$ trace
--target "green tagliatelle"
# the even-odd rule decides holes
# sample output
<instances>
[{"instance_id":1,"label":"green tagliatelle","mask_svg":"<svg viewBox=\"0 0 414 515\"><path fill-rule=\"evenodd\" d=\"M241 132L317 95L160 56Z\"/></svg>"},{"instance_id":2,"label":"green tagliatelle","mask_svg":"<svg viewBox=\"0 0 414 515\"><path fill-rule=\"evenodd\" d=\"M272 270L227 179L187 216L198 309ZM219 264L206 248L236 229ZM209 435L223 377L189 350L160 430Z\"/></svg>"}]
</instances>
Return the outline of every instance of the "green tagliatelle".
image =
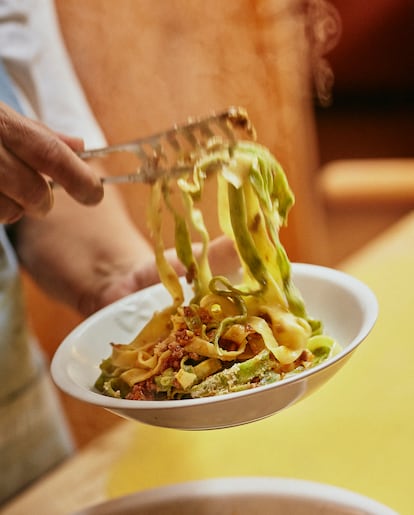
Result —
<instances>
[{"instance_id":1,"label":"green tagliatelle","mask_svg":"<svg viewBox=\"0 0 414 515\"><path fill-rule=\"evenodd\" d=\"M101 372L95 387L106 395L138 400L190 398L223 394L271 383L315 365L336 353L339 348L335 341L323 334L321 322L308 316L303 300L292 281L290 263L279 238L279 228L287 222L287 215L295 200L281 166L266 148L254 142L241 141L234 145L213 147L194 163L193 173L176 179L161 178L152 187L149 223L153 238L156 261L161 281L171 295L173 304L153 316L132 342L126 344L112 343L112 355L101 363ZM208 259L209 235L198 203L202 196L206 176L215 176L217 181L219 222L223 233L233 241L240 259L241 279L235 284L225 277L213 276ZM185 267L187 280L193 287L194 297L185 305L181 280L165 256L161 233L162 205L174 219L177 256ZM181 203L177 206L171 197L172 181L179 191ZM192 236L194 232L201 243L201 252L195 257Z\"/></svg>"}]
</instances>

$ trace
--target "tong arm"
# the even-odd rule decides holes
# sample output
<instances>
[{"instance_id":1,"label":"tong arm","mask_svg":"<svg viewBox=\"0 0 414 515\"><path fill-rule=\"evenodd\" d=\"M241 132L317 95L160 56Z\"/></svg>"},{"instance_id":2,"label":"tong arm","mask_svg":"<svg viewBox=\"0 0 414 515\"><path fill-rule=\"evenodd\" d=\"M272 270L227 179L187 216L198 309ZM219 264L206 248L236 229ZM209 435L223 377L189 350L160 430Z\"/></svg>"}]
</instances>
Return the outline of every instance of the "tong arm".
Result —
<instances>
[{"instance_id":1,"label":"tong arm","mask_svg":"<svg viewBox=\"0 0 414 515\"><path fill-rule=\"evenodd\" d=\"M174 125L171 129L142 138L101 148L86 150L78 153L79 157L85 160L97 157L103 157L111 153L124 152L134 153L141 163L136 171L128 174L102 177L102 184L141 183L152 183L165 174L172 175L182 174L192 170L192 164L202 151L209 148L210 144L218 142L236 143L238 132L242 132L246 136L255 139L255 131L249 119L246 110L240 107L231 107L221 113L214 113L204 118L191 118L183 125ZM49 182L52 188L57 187L57 183Z\"/></svg>"}]
</instances>

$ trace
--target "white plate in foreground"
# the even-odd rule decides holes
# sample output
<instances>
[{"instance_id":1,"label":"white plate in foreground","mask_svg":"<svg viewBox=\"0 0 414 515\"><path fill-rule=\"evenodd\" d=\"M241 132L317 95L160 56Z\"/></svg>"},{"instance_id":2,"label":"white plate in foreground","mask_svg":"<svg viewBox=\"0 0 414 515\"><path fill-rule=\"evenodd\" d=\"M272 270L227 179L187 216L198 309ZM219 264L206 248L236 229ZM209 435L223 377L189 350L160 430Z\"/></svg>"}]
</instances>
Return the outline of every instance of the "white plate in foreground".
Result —
<instances>
[{"instance_id":1,"label":"white plate in foreground","mask_svg":"<svg viewBox=\"0 0 414 515\"><path fill-rule=\"evenodd\" d=\"M345 489L314 482L293 479L262 477L242 477L238 478L223 478L195 481L161 487L139 492L82 510L73 515L191 515L195 514L212 515L249 515L254 514L271 515L398 515L393 510L371 499Z\"/></svg>"},{"instance_id":2,"label":"white plate in foreground","mask_svg":"<svg viewBox=\"0 0 414 515\"><path fill-rule=\"evenodd\" d=\"M309 314L323 322L325 333L336 339L343 349L339 354L315 367L297 375L272 384L241 392L200 399L153 401L126 400L107 397L94 390L94 384L100 372L99 363L111 354L110 342L129 343L154 311L170 304L170 297L162 285L156 285L131 295L104 308L80 324L59 346L52 361L51 370L54 381L64 392L82 401L103 407L121 416L157 426L193 430L211 429L235 426L265 418L293 404L323 384L338 371L368 334L376 321L378 309L376 298L370 289L358 280L340 271L320 266L304 264L292 264L294 282L302 293Z\"/></svg>"}]
</instances>

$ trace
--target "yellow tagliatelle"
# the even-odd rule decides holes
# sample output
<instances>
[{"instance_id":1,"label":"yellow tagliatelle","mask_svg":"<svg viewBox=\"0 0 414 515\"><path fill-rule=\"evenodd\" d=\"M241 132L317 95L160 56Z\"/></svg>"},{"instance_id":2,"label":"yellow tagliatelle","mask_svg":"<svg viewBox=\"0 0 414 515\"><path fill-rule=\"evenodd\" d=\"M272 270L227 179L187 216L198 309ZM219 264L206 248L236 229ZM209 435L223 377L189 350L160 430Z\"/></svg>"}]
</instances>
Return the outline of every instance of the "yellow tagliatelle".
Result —
<instances>
[{"instance_id":1,"label":"yellow tagliatelle","mask_svg":"<svg viewBox=\"0 0 414 515\"><path fill-rule=\"evenodd\" d=\"M298 372L314 365L334 354L338 348L337 343L323 334L321 322L308 317L303 301L292 280L289 260L279 240L279 228L285 223L294 199L281 166L266 148L254 142L240 142L230 146L215 146L195 161L192 175L182 176L178 179L160 178L152 187L149 223L153 238L156 261L161 281L171 295L171 305L153 316L132 342L125 344L112 344L112 355L101 363L101 373L96 383L97 389L107 395L138 400L190 398L221 394L255 387L282 379L285 375ZM209 235L197 203L202 196L206 175L215 175L218 187L218 216L222 232L233 241L240 259L242 278L235 284L225 277L212 275L208 260ZM165 206L174 219L177 256L185 267L187 280L193 286L193 298L185 304L181 280L165 257L161 228L161 206ZM202 248L200 256L194 257L191 236L194 232L198 235ZM178 189L182 200L179 207L171 199L171 180Z\"/></svg>"}]
</instances>

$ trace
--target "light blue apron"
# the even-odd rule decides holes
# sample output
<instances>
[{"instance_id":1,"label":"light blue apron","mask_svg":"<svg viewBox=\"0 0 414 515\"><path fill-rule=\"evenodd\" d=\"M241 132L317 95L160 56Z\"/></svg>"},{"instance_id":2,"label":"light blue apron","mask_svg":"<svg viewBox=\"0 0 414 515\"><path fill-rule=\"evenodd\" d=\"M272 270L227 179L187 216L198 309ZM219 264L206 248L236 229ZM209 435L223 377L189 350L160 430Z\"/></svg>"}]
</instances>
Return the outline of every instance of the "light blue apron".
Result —
<instances>
[{"instance_id":1,"label":"light blue apron","mask_svg":"<svg viewBox=\"0 0 414 515\"><path fill-rule=\"evenodd\" d=\"M52 383L50 379L43 355L27 327L24 302L18 263L15 254L6 234L5 227L0 224L0 413L0 504L23 488L70 454L74 448ZM0 100L17 110L19 106L15 97L10 80L0 58Z\"/></svg>"}]
</instances>

